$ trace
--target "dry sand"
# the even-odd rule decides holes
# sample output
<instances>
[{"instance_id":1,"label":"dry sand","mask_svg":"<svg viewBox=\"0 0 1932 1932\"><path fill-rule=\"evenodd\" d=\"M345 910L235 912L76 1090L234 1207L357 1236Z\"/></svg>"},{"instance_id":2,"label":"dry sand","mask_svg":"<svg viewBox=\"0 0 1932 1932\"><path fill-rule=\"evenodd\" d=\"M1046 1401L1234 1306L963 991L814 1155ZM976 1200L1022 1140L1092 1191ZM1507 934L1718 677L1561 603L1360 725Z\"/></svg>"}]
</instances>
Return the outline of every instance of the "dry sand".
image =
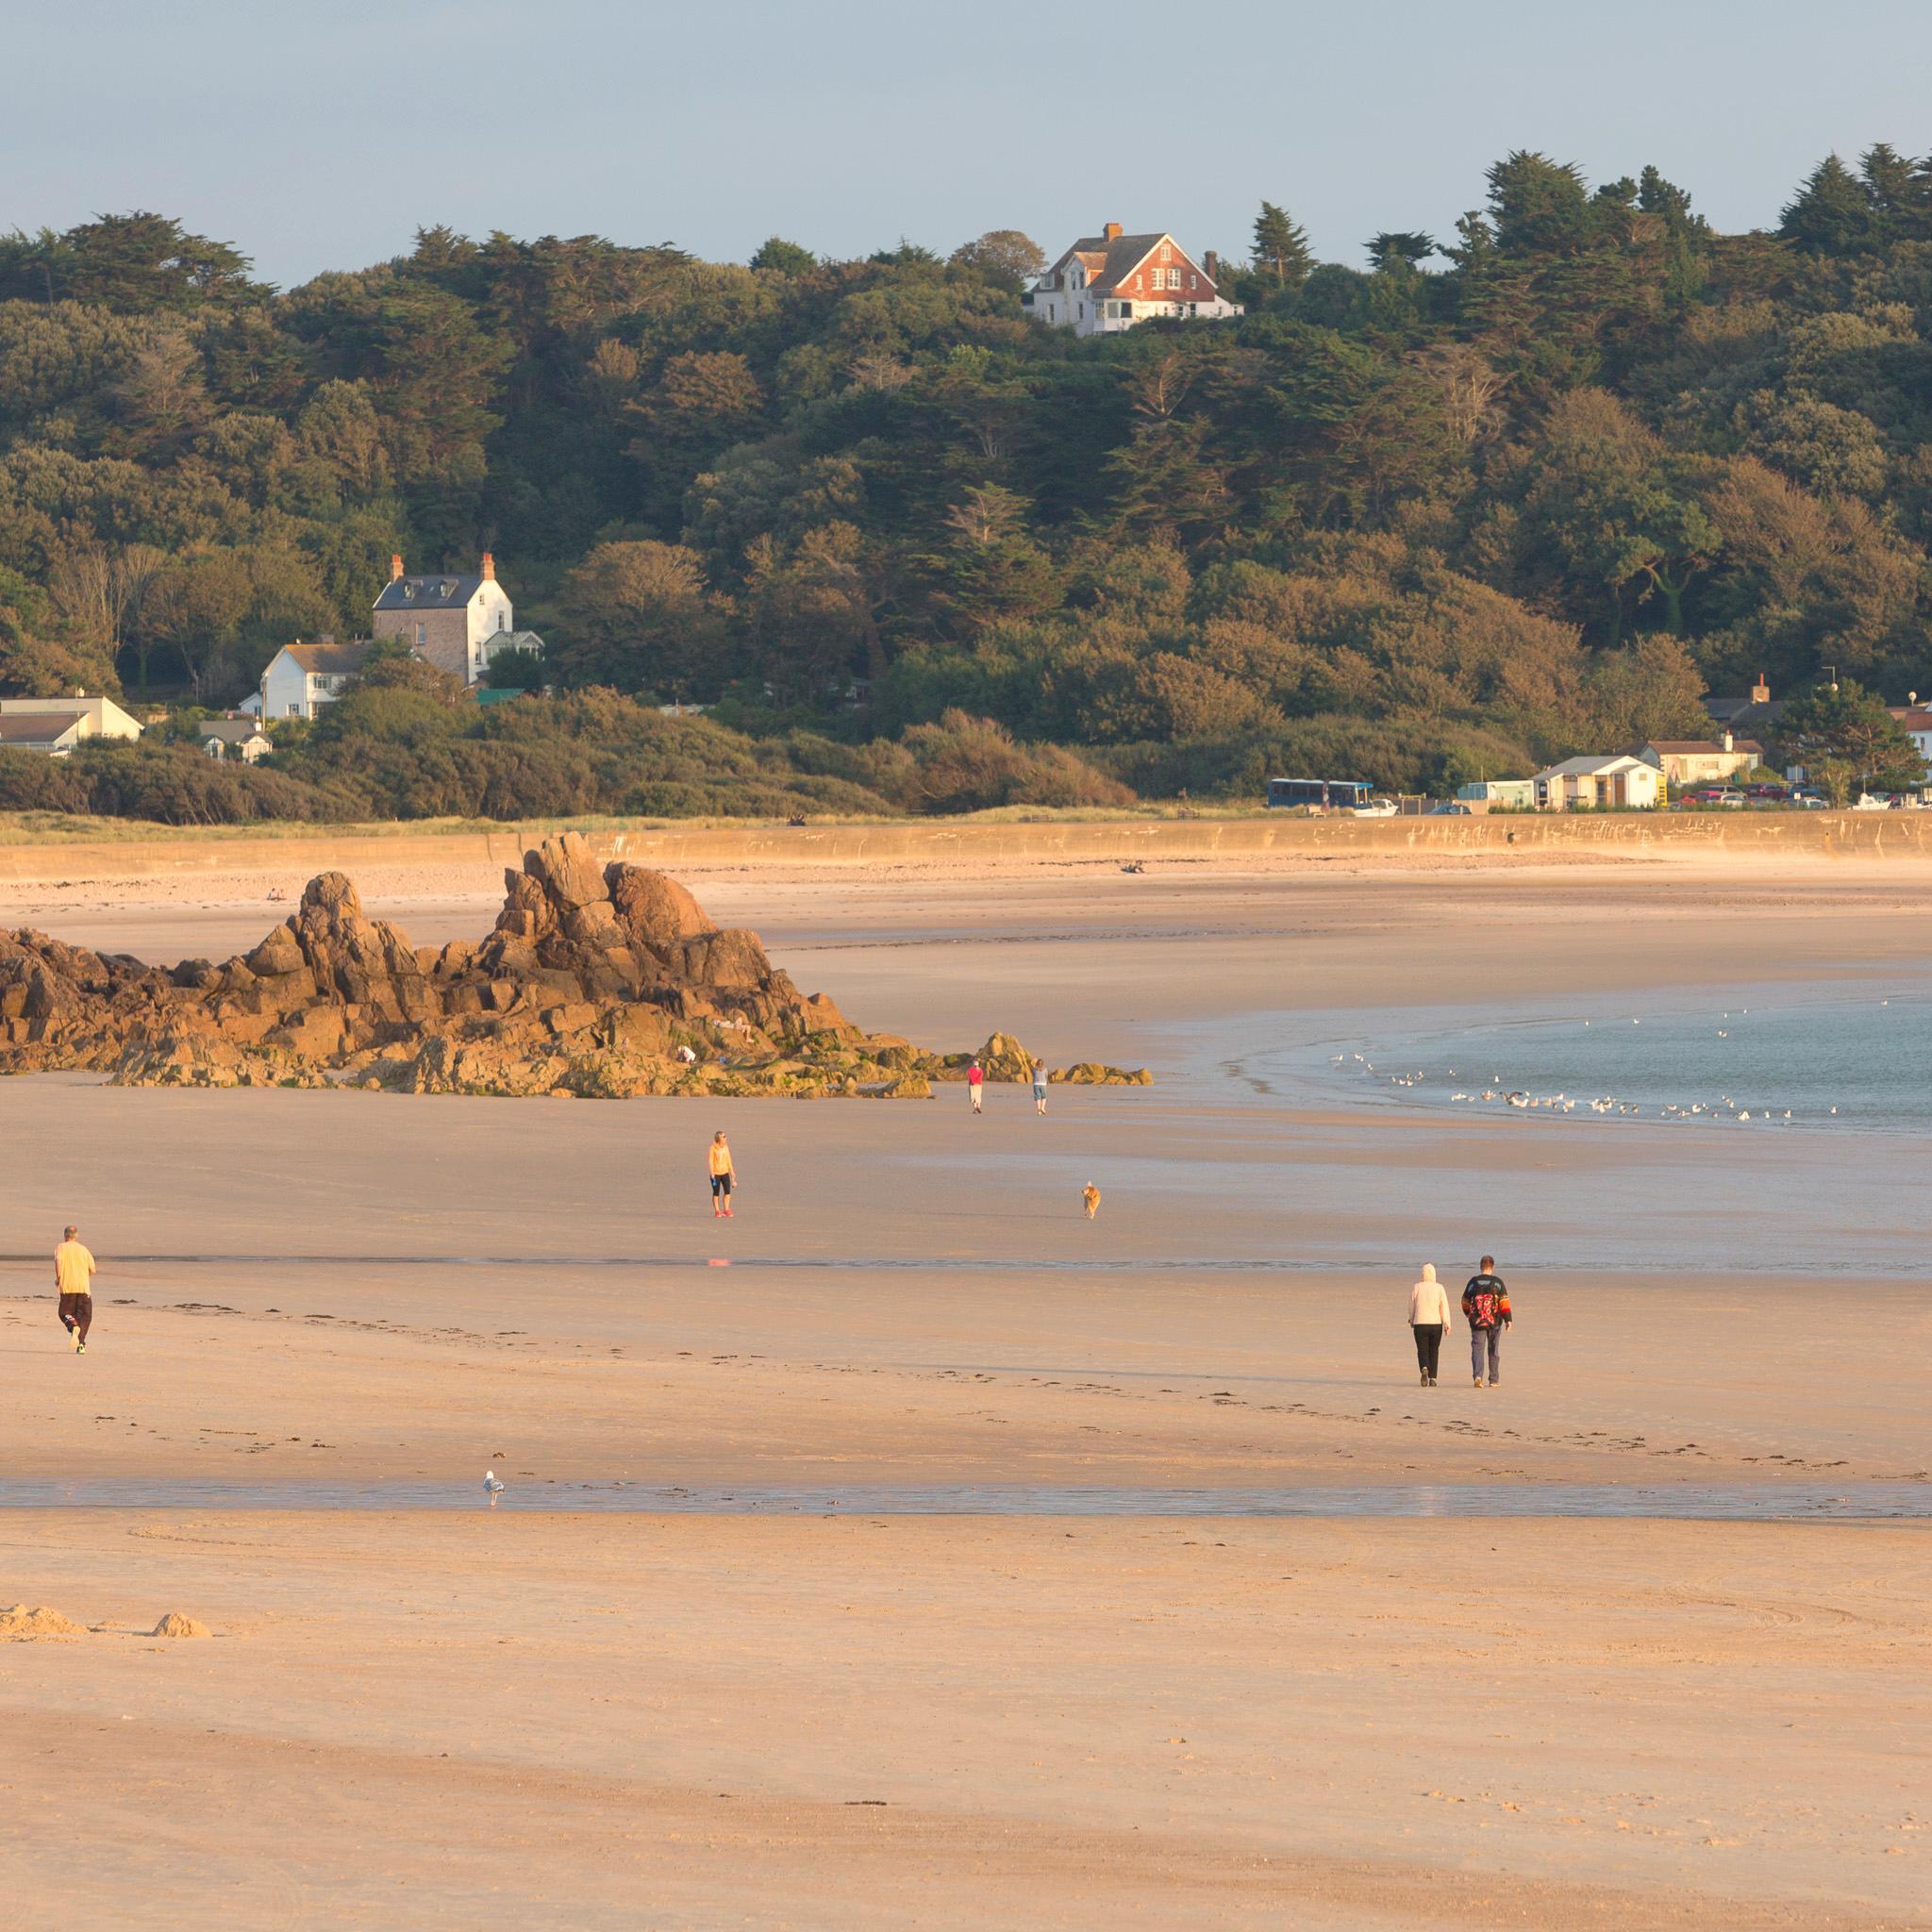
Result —
<instances>
[{"instance_id":1,"label":"dry sand","mask_svg":"<svg viewBox=\"0 0 1932 1932\"><path fill-rule=\"evenodd\" d=\"M0 1646L0 1838L7 1924L24 1925L1731 1927L1932 1925L1925 1523L1686 1522L1444 1516L1427 1521L1093 1513L1138 1492L1525 1484L1561 1499L1601 1487L1922 1478L1924 1289L1902 1265L1859 1279L1767 1268L1762 1223L1834 1155L1790 1142L1659 1146L1647 1129L1450 1122L1255 1102L1203 1044L1261 1014L1507 1001L1560 986L1638 991L1862 974L1914 974L1932 938L1932 879L1916 864L1747 863L1723 857L1297 858L1156 867L1008 860L858 873L730 862L687 875L865 1022L947 1047L1007 1024L1054 1057L1150 1060L1152 1091L1060 1092L1039 1124L1012 1089L930 1104L413 1101L331 1094L122 1092L72 1077L0 1084L0 1481L243 1486L262 1505L379 1485L447 1494L438 1508L243 1507L220 1488L151 1508L0 1507L0 1600L52 1607L84 1634ZM0 917L145 953L220 955L253 941L280 875L13 883ZM1482 1229L1534 1226L1555 1259L1515 1284L1523 1317L1498 1391L1417 1390L1401 1305L1431 1254L1454 1281ZM1618 1233L1589 1224L1661 1163L1705 1163L1715 1209L1708 1268L1659 1276L1585 1264ZM396 860L368 895L424 941L482 930L494 877L477 861ZM628 1513L522 1507L578 1484L785 1493L791 1514ZM64 1354L42 1257L74 1217L101 1257L95 1339ZM730 1130L746 1180L740 1216L710 1220L693 1152L715 1122ZM880 1493L1006 1491L1039 1513L868 1514ZM205 1624L205 1642L150 1635L166 1610ZM1107 1189L1100 1219L1080 1215L1080 1182Z\"/></svg>"}]
</instances>

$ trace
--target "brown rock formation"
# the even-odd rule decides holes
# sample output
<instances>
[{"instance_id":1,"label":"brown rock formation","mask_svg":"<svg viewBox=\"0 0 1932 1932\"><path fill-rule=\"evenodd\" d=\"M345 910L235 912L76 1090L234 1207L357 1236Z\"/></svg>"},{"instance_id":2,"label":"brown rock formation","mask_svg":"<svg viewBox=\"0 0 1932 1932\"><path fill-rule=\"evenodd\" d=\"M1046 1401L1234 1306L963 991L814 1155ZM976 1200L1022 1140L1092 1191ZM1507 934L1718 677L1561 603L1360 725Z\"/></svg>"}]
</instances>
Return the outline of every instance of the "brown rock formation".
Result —
<instances>
[{"instance_id":1,"label":"brown rock formation","mask_svg":"<svg viewBox=\"0 0 1932 1932\"><path fill-rule=\"evenodd\" d=\"M600 870L579 834L548 838L506 875L506 902L485 939L417 950L394 925L366 918L351 880L334 872L311 880L295 913L247 954L221 964L190 959L170 970L74 947L30 930L0 935L0 1073L77 1068L109 1071L119 1084L356 1084L419 1091L619 1097L651 1092L928 1095L930 1079L955 1077L950 1059L924 1054L895 1035L866 1036L824 995L802 995L749 930L715 928L688 891L666 874L618 863Z\"/></svg>"}]
</instances>

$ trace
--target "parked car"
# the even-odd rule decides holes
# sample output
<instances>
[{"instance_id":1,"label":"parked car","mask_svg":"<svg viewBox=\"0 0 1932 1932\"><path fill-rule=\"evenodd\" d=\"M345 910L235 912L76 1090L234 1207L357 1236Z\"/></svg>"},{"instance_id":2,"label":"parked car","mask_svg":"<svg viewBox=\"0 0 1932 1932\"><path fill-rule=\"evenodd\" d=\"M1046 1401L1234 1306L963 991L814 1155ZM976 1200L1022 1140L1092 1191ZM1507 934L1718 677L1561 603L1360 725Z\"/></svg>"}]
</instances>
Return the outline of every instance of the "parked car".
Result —
<instances>
[{"instance_id":1,"label":"parked car","mask_svg":"<svg viewBox=\"0 0 1932 1932\"><path fill-rule=\"evenodd\" d=\"M1380 796L1371 797L1368 803L1353 808L1353 815L1357 817L1377 819L1391 818L1398 816L1398 808L1395 799Z\"/></svg>"},{"instance_id":2,"label":"parked car","mask_svg":"<svg viewBox=\"0 0 1932 1932\"><path fill-rule=\"evenodd\" d=\"M1432 807L1427 815L1432 816L1474 816L1470 805L1456 801L1449 801Z\"/></svg>"},{"instance_id":3,"label":"parked car","mask_svg":"<svg viewBox=\"0 0 1932 1932\"><path fill-rule=\"evenodd\" d=\"M1827 808L1827 800L1821 794L1809 791L1794 791L1789 802L1793 808L1808 810L1820 810Z\"/></svg>"},{"instance_id":4,"label":"parked car","mask_svg":"<svg viewBox=\"0 0 1932 1932\"><path fill-rule=\"evenodd\" d=\"M1774 782L1757 782L1744 787L1746 796L1753 801L1763 801L1781 802L1788 797L1788 788L1782 784Z\"/></svg>"}]
</instances>

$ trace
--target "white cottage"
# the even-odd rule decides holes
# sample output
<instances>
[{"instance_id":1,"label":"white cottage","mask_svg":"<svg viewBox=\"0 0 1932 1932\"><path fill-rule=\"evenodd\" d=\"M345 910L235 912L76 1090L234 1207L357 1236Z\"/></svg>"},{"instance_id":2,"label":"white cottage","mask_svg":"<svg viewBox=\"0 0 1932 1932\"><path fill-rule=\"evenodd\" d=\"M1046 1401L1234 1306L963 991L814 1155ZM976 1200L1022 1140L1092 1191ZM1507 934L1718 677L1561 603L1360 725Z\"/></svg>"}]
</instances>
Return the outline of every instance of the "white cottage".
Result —
<instances>
[{"instance_id":1,"label":"white cottage","mask_svg":"<svg viewBox=\"0 0 1932 1932\"><path fill-rule=\"evenodd\" d=\"M1663 776L1658 768L1628 754L1607 757L1579 757L1565 760L1537 774L1533 781L1536 808L1550 810L1579 808L1653 808L1658 804Z\"/></svg>"},{"instance_id":2,"label":"white cottage","mask_svg":"<svg viewBox=\"0 0 1932 1932\"><path fill-rule=\"evenodd\" d=\"M324 707L341 695L349 682L360 670L372 648L371 641L362 640L342 643L325 640L312 643L297 643L280 648L263 674L260 686L260 715L264 721L290 718L312 720Z\"/></svg>"}]
</instances>

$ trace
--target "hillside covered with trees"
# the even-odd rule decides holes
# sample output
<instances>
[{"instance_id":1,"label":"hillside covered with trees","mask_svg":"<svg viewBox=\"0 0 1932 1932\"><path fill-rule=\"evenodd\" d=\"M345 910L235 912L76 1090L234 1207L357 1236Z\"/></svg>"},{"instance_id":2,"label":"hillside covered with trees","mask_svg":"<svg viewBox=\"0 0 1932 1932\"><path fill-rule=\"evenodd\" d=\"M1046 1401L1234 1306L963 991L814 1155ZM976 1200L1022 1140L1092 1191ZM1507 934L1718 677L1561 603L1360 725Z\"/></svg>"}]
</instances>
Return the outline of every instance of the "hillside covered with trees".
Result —
<instances>
[{"instance_id":1,"label":"hillside covered with trees","mask_svg":"<svg viewBox=\"0 0 1932 1932\"><path fill-rule=\"evenodd\" d=\"M548 638L555 699L479 709L393 663L254 774L190 770L186 744L84 750L58 770L0 751L0 805L77 803L170 817L584 810L896 809L1255 792L1269 770L1344 773L1411 791L1524 772L1554 757L1704 729L1701 692L1741 691L1761 669L1781 694L1833 669L1893 698L1932 682L1932 167L1875 146L1855 170L1831 158L1790 195L1774 230L1720 235L1654 170L1597 187L1541 155L1509 155L1454 235L1377 234L1367 270L1316 262L1291 213L1266 203L1224 287L1247 315L1081 341L1030 321L1017 297L1041 251L1003 230L941 257L912 244L834 263L774 238L744 267L599 241L421 234L410 257L279 291L254 281L246 257L149 213L0 240L0 695L119 688L213 707L241 697L277 646L299 636L362 634L392 551L429 570L494 551L519 616ZM671 699L716 706L703 720L660 717Z\"/></svg>"}]
</instances>

